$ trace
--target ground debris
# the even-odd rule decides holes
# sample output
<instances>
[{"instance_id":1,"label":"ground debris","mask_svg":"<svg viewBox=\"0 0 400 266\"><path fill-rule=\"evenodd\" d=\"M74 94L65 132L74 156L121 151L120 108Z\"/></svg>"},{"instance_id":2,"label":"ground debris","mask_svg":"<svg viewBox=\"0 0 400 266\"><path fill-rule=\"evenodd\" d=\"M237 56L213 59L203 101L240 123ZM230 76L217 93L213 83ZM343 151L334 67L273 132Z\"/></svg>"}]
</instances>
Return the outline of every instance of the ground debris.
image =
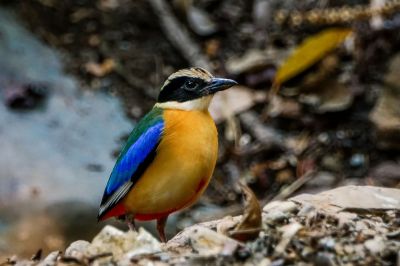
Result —
<instances>
[{"instance_id":1,"label":"ground debris","mask_svg":"<svg viewBox=\"0 0 400 266\"><path fill-rule=\"evenodd\" d=\"M142 228L137 232L130 231L124 232L107 225L91 242L79 241L72 243L63 256L58 252L52 253L42 261L21 261L16 258L9 259L4 265L17 262L21 265L72 265L107 264L128 265L132 263L139 265L151 263L158 265L178 264L182 265L212 263L210 264L240 265L244 263L259 265L309 264L318 265L335 265L354 264L365 265L377 264L394 265L397 259L400 246L398 224L397 220L400 206L380 206L387 201L390 193L392 197L400 194L399 190L393 189L349 186L328 191L315 195L309 195L307 200L302 196L295 197L287 201L277 201L267 204L263 209L263 225L258 237L245 243L238 242L221 232L221 224L227 224L231 227L240 222L241 216L221 219L188 227L165 244L161 244ZM350 205L346 201L346 193L350 198L358 196L360 206ZM275 211L285 215L285 219L274 220L269 218ZM367 195L371 198L365 202L361 195ZM370 196L379 192L380 197ZM357 210L364 208L362 214ZM380 207L382 212L375 212Z\"/></svg>"},{"instance_id":2,"label":"ground debris","mask_svg":"<svg viewBox=\"0 0 400 266\"><path fill-rule=\"evenodd\" d=\"M247 241L255 239L258 235L261 229L262 218L260 205L253 191L247 186L243 184L240 184L244 197L244 213L241 222L236 226L234 230L230 231L229 234L231 237L240 241Z\"/></svg>"},{"instance_id":3,"label":"ground debris","mask_svg":"<svg viewBox=\"0 0 400 266\"><path fill-rule=\"evenodd\" d=\"M210 113L215 121L218 123L224 121L230 115L232 116L236 114L240 113L249 109L256 104L259 103L265 102L266 98L266 93L261 91L256 91L244 86L235 86L230 89L215 95L209 109Z\"/></svg>"},{"instance_id":4,"label":"ground debris","mask_svg":"<svg viewBox=\"0 0 400 266\"><path fill-rule=\"evenodd\" d=\"M381 94L378 99L373 109L370 114L370 119L378 130L378 144L381 148L392 149L400 149L398 142L400 129L400 107L398 103L400 99L400 82L398 73L400 69L400 52L394 56L389 65L389 72L384 76L385 84L382 88Z\"/></svg>"}]
</instances>

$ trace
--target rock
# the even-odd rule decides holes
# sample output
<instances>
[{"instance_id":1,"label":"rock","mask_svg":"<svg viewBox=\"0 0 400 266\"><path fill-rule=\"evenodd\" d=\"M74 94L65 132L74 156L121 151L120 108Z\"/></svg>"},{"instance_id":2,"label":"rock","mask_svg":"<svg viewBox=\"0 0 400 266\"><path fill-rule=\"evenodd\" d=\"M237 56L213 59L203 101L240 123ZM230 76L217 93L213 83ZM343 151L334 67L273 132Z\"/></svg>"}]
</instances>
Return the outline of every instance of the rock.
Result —
<instances>
[{"instance_id":1,"label":"rock","mask_svg":"<svg viewBox=\"0 0 400 266\"><path fill-rule=\"evenodd\" d=\"M190 236L190 241L192 248L202 256L217 256L215 255L231 256L241 244L235 240L204 227L198 226L191 229Z\"/></svg>"},{"instance_id":2,"label":"rock","mask_svg":"<svg viewBox=\"0 0 400 266\"><path fill-rule=\"evenodd\" d=\"M216 227L217 233L219 233L224 235L228 235L231 230L236 226L237 226L238 222L234 220L232 216L225 216L217 225L217 229Z\"/></svg>"},{"instance_id":3,"label":"rock","mask_svg":"<svg viewBox=\"0 0 400 266\"><path fill-rule=\"evenodd\" d=\"M330 237L324 237L318 241L318 247L323 250L332 251L334 250L335 246L336 243L334 238Z\"/></svg>"},{"instance_id":4,"label":"rock","mask_svg":"<svg viewBox=\"0 0 400 266\"><path fill-rule=\"evenodd\" d=\"M126 255L126 257L131 258L136 257L134 256L146 255L156 253L161 251L161 246L160 242L144 229L140 227L139 232L139 233L136 237L136 241L135 245Z\"/></svg>"},{"instance_id":5,"label":"rock","mask_svg":"<svg viewBox=\"0 0 400 266\"><path fill-rule=\"evenodd\" d=\"M281 240L275 248L274 254L277 256L282 255L285 250L287 246L291 240L303 226L300 223L294 222L280 228L280 231L282 234Z\"/></svg>"},{"instance_id":6,"label":"rock","mask_svg":"<svg viewBox=\"0 0 400 266\"><path fill-rule=\"evenodd\" d=\"M370 239L364 242L364 245L366 249L370 252L375 255L378 255L384 250L385 246L385 242L383 238L379 236L376 236L372 239Z\"/></svg>"},{"instance_id":7,"label":"rock","mask_svg":"<svg viewBox=\"0 0 400 266\"><path fill-rule=\"evenodd\" d=\"M318 252L313 262L314 262L314 265L319 266L334 266L338 265L335 261L334 254L326 252Z\"/></svg>"},{"instance_id":8,"label":"rock","mask_svg":"<svg viewBox=\"0 0 400 266\"><path fill-rule=\"evenodd\" d=\"M338 210L343 209L354 211L371 212L389 210L400 210L400 194L398 189L387 188L367 186L344 186L317 194L316 195L304 194L291 198L290 200L301 204L310 204L316 208L321 210L334 209Z\"/></svg>"},{"instance_id":9,"label":"rock","mask_svg":"<svg viewBox=\"0 0 400 266\"><path fill-rule=\"evenodd\" d=\"M280 223L286 220L289 216L283 212L279 210L273 210L264 215L264 221L268 224L275 225L273 224Z\"/></svg>"},{"instance_id":10,"label":"rock","mask_svg":"<svg viewBox=\"0 0 400 266\"><path fill-rule=\"evenodd\" d=\"M307 217L312 216L316 214L316 209L313 205L309 203L304 202L300 205L302 205L302 207L297 214L300 217Z\"/></svg>"},{"instance_id":11,"label":"rock","mask_svg":"<svg viewBox=\"0 0 400 266\"><path fill-rule=\"evenodd\" d=\"M58 259L61 254L61 252L59 251L54 251L47 255L47 256L44 260L37 264L39 265L36 266L51 266L56 265Z\"/></svg>"},{"instance_id":12,"label":"rock","mask_svg":"<svg viewBox=\"0 0 400 266\"><path fill-rule=\"evenodd\" d=\"M86 250L89 247L90 243L90 242L82 240L78 240L70 244L68 248L67 248L65 252L65 256L75 257L77 258L81 258L83 257Z\"/></svg>"},{"instance_id":13,"label":"rock","mask_svg":"<svg viewBox=\"0 0 400 266\"><path fill-rule=\"evenodd\" d=\"M88 257L104 253L112 253L115 260L119 260L125 257L130 258L134 256L145 254L152 254L161 251L160 243L155 238L142 228L140 228L138 232L131 231L125 232L119 230L114 227L107 225L103 229L93 240L91 244L86 249L84 254Z\"/></svg>"},{"instance_id":14,"label":"rock","mask_svg":"<svg viewBox=\"0 0 400 266\"><path fill-rule=\"evenodd\" d=\"M263 258L255 265L260 266L270 266L271 264L271 260L267 258Z\"/></svg>"},{"instance_id":15,"label":"rock","mask_svg":"<svg viewBox=\"0 0 400 266\"><path fill-rule=\"evenodd\" d=\"M295 203L290 201L274 201L269 203L263 207L263 212L267 213L271 211L276 211L274 210L280 211L284 213L292 213L298 210L299 206Z\"/></svg>"}]
</instances>

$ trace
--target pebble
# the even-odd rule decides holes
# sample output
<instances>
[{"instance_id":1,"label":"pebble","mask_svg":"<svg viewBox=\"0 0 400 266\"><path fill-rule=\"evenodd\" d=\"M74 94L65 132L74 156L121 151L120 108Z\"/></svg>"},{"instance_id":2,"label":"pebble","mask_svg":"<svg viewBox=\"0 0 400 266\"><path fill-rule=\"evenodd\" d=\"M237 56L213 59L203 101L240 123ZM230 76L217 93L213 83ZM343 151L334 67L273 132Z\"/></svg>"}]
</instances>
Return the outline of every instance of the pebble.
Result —
<instances>
[{"instance_id":1,"label":"pebble","mask_svg":"<svg viewBox=\"0 0 400 266\"><path fill-rule=\"evenodd\" d=\"M336 243L334 239L330 237L325 237L321 239L320 239L318 244L320 248L331 251L334 250L335 246Z\"/></svg>"},{"instance_id":2,"label":"pebble","mask_svg":"<svg viewBox=\"0 0 400 266\"><path fill-rule=\"evenodd\" d=\"M311 214L316 213L316 209L313 205L309 204L303 204L303 206L300 210L297 215L300 217L306 217L310 215Z\"/></svg>"},{"instance_id":3,"label":"pebble","mask_svg":"<svg viewBox=\"0 0 400 266\"><path fill-rule=\"evenodd\" d=\"M326 252L319 252L316 256L314 261L314 265L319 266L333 266L337 265L334 260L334 255L330 253Z\"/></svg>"},{"instance_id":4,"label":"pebble","mask_svg":"<svg viewBox=\"0 0 400 266\"><path fill-rule=\"evenodd\" d=\"M372 254L377 255L382 252L385 248L385 242L383 238L379 236L375 236L373 239L370 239L364 242L364 245L368 251L370 251Z\"/></svg>"},{"instance_id":5,"label":"pebble","mask_svg":"<svg viewBox=\"0 0 400 266\"><path fill-rule=\"evenodd\" d=\"M289 218L289 216L283 212L279 210L273 210L269 212L264 216L264 218L265 222L269 224L273 224L280 223Z\"/></svg>"},{"instance_id":6,"label":"pebble","mask_svg":"<svg viewBox=\"0 0 400 266\"><path fill-rule=\"evenodd\" d=\"M83 254L90 244L90 242L82 240L78 240L70 244L70 246L66 249L65 254L65 256L72 257L80 258L83 257Z\"/></svg>"},{"instance_id":7,"label":"pebble","mask_svg":"<svg viewBox=\"0 0 400 266\"><path fill-rule=\"evenodd\" d=\"M292 213L298 210L298 205L295 203L291 201L273 201L264 206L263 211L267 213L273 210L278 210L284 213Z\"/></svg>"},{"instance_id":8,"label":"pebble","mask_svg":"<svg viewBox=\"0 0 400 266\"><path fill-rule=\"evenodd\" d=\"M362 154L356 153L358 154L353 154L351 158L350 159L350 164L351 166L356 168L364 166L366 159L364 154Z\"/></svg>"},{"instance_id":9,"label":"pebble","mask_svg":"<svg viewBox=\"0 0 400 266\"><path fill-rule=\"evenodd\" d=\"M53 251L42 261L37 265L40 266L51 266L56 265L58 257L60 256L61 252L59 251Z\"/></svg>"}]
</instances>

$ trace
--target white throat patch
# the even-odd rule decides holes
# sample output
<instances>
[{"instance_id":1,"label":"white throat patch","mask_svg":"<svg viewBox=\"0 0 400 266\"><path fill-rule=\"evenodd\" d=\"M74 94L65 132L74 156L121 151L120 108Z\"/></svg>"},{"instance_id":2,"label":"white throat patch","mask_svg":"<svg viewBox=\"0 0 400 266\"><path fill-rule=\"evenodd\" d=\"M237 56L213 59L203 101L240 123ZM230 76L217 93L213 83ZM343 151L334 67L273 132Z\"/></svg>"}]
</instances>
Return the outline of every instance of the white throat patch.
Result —
<instances>
[{"instance_id":1,"label":"white throat patch","mask_svg":"<svg viewBox=\"0 0 400 266\"><path fill-rule=\"evenodd\" d=\"M174 109L192 111L202 111L207 110L209 106L212 99L212 95L207 96L192 100L183 102L171 101L160 103L156 103L155 106L160 108L167 109Z\"/></svg>"}]
</instances>

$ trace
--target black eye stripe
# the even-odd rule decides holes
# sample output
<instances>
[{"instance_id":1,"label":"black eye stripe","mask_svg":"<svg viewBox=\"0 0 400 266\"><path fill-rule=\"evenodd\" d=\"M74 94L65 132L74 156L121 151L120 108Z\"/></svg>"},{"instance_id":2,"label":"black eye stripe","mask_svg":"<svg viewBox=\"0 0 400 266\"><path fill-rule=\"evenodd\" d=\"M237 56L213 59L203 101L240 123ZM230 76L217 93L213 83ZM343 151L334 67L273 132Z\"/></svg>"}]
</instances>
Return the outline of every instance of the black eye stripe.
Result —
<instances>
[{"instance_id":1,"label":"black eye stripe","mask_svg":"<svg viewBox=\"0 0 400 266\"><path fill-rule=\"evenodd\" d=\"M200 85L200 81L192 79L190 79L186 81L183 86L183 89L191 91L194 90L198 89L199 85Z\"/></svg>"},{"instance_id":2,"label":"black eye stripe","mask_svg":"<svg viewBox=\"0 0 400 266\"><path fill-rule=\"evenodd\" d=\"M204 87L206 83L203 79L194 77L176 77L169 82L161 91L158 98L158 102L176 101L181 102L192 100L203 96L200 93L202 87ZM188 82L192 84L193 82L193 88L186 86Z\"/></svg>"}]
</instances>

